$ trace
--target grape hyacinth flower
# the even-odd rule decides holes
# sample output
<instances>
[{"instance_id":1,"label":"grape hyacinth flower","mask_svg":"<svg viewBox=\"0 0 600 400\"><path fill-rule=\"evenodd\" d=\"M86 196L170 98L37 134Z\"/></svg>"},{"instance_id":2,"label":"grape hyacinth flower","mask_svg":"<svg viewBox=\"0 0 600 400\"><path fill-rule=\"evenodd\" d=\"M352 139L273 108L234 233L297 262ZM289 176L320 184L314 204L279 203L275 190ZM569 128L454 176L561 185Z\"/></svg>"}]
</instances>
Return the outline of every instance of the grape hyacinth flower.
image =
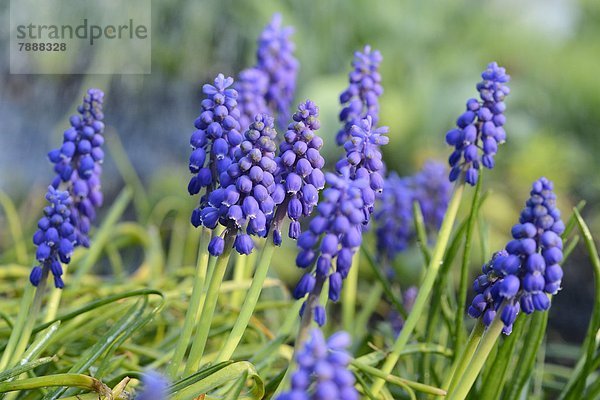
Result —
<instances>
[{"instance_id":1,"label":"grape hyacinth flower","mask_svg":"<svg viewBox=\"0 0 600 400\"><path fill-rule=\"evenodd\" d=\"M269 112L265 98L269 79L265 72L257 68L247 68L239 73L238 78L234 86L238 93L238 107L240 111L239 121L242 132L247 130L256 115Z\"/></svg>"},{"instance_id":2,"label":"grape hyacinth flower","mask_svg":"<svg viewBox=\"0 0 600 400\"><path fill-rule=\"evenodd\" d=\"M414 229L412 205L415 197L410 178L401 178L395 173L391 173L385 181L383 193L380 199L379 205L374 212L374 217L376 224L376 231L378 257L389 260L393 260L397 255L408 247L410 241L414 236Z\"/></svg>"},{"instance_id":3,"label":"grape hyacinth flower","mask_svg":"<svg viewBox=\"0 0 600 400\"><path fill-rule=\"evenodd\" d=\"M135 398L137 400L164 400L168 399L168 389L169 383L168 379L159 373L155 371L149 371L143 374L142 379L143 387L141 391Z\"/></svg>"},{"instance_id":4,"label":"grape hyacinth flower","mask_svg":"<svg viewBox=\"0 0 600 400\"><path fill-rule=\"evenodd\" d=\"M508 335L520 309L528 315L535 311L544 311L550 307L549 295L555 295L560 289L563 273L560 263L563 257L562 249L563 243L560 235L564 232L565 227L558 210L552 182L545 178L541 178L532 185L531 196L521 214L519 223L513 226L512 231L513 240L508 243L503 251L496 253L490 262L484 265L481 275L475 280L473 287L477 294L468 310L469 315L474 318L482 317L483 322L488 326L491 322L503 303L505 305L500 316L505 326L504 331Z\"/></svg>"},{"instance_id":5,"label":"grape hyacinth flower","mask_svg":"<svg viewBox=\"0 0 600 400\"><path fill-rule=\"evenodd\" d=\"M268 85L265 98L272 114L276 115L279 127L285 127L290 116L290 108L295 94L296 84L296 79L299 67L298 61L294 56L295 44L289 39L294 29L290 27L282 27L282 15L277 12L258 38L257 61L256 67L268 75Z\"/></svg>"},{"instance_id":6,"label":"grape hyacinth flower","mask_svg":"<svg viewBox=\"0 0 600 400\"><path fill-rule=\"evenodd\" d=\"M473 186L477 183L478 171L481 165L491 170L494 166L494 157L500 144L505 143L506 135L503 127L506 119L504 115L505 107L504 98L509 94L510 90L506 84L510 79L504 68L500 67L494 62L488 65L486 70L481 75L483 80L476 85L481 99L470 98L466 104L466 111L456 120L457 128L448 131L446 135L446 142L456 148L449 158L449 163L452 169L449 175L450 182L457 180L462 172L466 172L463 180Z\"/></svg>"},{"instance_id":7,"label":"grape hyacinth flower","mask_svg":"<svg viewBox=\"0 0 600 400\"><path fill-rule=\"evenodd\" d=\"M40 265L33 268L30 275L30 282L37 287L50 270L53 273L55 288L64 288L64 283L62 279L63 271L62 264L68 264L77 239L75 226L71 222L72 199L68 191L61 191L49 186L45 197L49 204L44 209L44 216L38 221L38 229L33 236L33 242L37 247L36 258Z\"/></svg>"},{"instance_id":8,"label":"grape hyacinth flower","mask_svg":"<svg viewBox=\"0 0 600 400\"><path fill-rule=\"evenodd\" d=\"M435 232L439 229L449 203L452 187L446 176L446 169L442 163L431 161L427 161L421 171L412 176L401 178L396 173L391 173L385 180L383 193L380 197L374 215L376 226L376 233L378 254L382 259L392 260L401 252L407 248L410 242L416 235L414 224L413 203L417 202L422 212L425 225L429 231Z\"/></svg>"},{"instance_id":9,"label":"grape hyacinth flower","mask_svg":"<svg viewBox=\"0 0 600 400\"><path fill-rule=\"evenodd\" d=\"M324 191L323 198L317 207L317 216L310 222L308 230L301 233L297 243L301 250L297 256L296 261L297 266L307 271L296 286L293 294L296 299L302 298L308 293L317 295L321 292L323 283L329 278L329 299L336 302L340 297L343 279L347 277L352 264L352 258L362 242L362 224L364 220L365 194L373 191L368 187L368 176L352 179L349 175L349 171L345 170L342 174L326 173L326 179L328 186ZM325 311L320 305L314 309L314 319L320 325L325 324Z\"/></svg>"},{"instance_id":10,"label":"grape hyacinth flower","mask_svg":"<svg viewBox=\"0 0 600 400\"><path fill-rule=\"evenodd\" d=\"M382 60L381 53L367 45L362 52L356 51L352 65L354 69L349 75L349 86L340 96L340 103L344 106L339 116L340 121L345 124L336 135L336 141L339 146L343 145L351 136L350 131L353 125L359 125L360 121L368 116L372 117L373 125L377 124L379 117L379 98L383 92L379 67Z\"/></svg>"},{"instance_id":11,"label":"grape hyacinth flower","mask_svg":"<svg viewBox=\"0 0 600 400\"><path fill-rule=\"evenodd\" d=\"M219 223L226 228L223 234L235 236L234 247L239 254L250 254L255 246L250 235L265 237L268 232L268 223L274 211L276 203L283 201L284 193L277 189L274 177L277 167L275 156L276 145L274 141L277 133L273 125L273 118L265 114L259 114L244 135L244 140L236 150L234 156L234 162L230 164L226 171L220 172L220 187L210 192L206 206L201 209L199 219L204 226L212 230ZM218 256L223 253L225 242L222 236L215 236L209 244L209 251L211 255Z\"/></svg>"},{"instance_id":12,"label":"grape hyacinth flower","mask_svg":"<svg viewBox=\"0 0 600 400\"><path fill-rule=\"evenodd\" d=\"M326 342L320 329L313 329L310 333L310 338L298 352L296 358L298 369L291 377L291 390L278 396L277 400L315 400L330 399L359 400L359 393L354 386L355 382L354 376L348 368L352 356L346 350L351 344L350 335L345 332L334 333Z\"/></svg>"},{"instance_id":13,"label":"grape hyacinth flower","mask_svg":"<svg viewBox=\"0 0 600 400\"><path fill-rule=\"evenodd\" d=\"M415 199L419 204L426 227L433 232L439 230L446 212L450 199L452 191L452 185L447 178L447 171L444 164L436 161L427 161L421 170L412 179L412 183Z\"/></svg>"},{"instance_id":14,"label":"grape hyacinth flower","mask_svg":"<svg viewBox=\"0 0 600 400\"><path fill-rule=\"evenodd\" d=\"M364 190L364 215L363 222L367 224L373 211L376 195L382 191L384 186L384 177L383 179L384 167L380 146L385 145L389 143L389 137L385 136L388 132L388 127L382 127L374 128L372 116L368 116L360 121L359 125L354 125L350 132L350 137L343 146L346 151L346 156L336 163L336 170L340 172L346 169L349 171L349 176L353 179L359 179L366 178L369 183L368 187Z\"/></svg>"},{"instance_id":15,"label":"grape hyacinth flower","mask_svg":"<svg viewBox=\"0 0 600 400\"><path fill-rule=\"evenodd\" d=\"M195 122L196 131L192 135L190 141L192 151L189 161L189 168L193 176L190 180L188 187L190 195L198 194L203 188L207 191L201 198L199 206L192 212L191 221L195 227L201 226L201 211L206 205L209 195L219 185L220 175L227 171L233 160L235 153L243 139L239 125L240 112L237 108L237 91L231 87L233 83L233 78L218 74L214 81L214 85L205 84L202 89L206 97L201 104L202 112Z\"/></svg>"},{"instance_id":16,"label":"grape hyacinth flower","mask_svg":"<svg viewBox=\"0 0 600 400\"><path fill-rule=\"evenodd\" d=\"M318 108L312 101L308 100L299 105L293 116L293 121L288 125L288 129L279 147L279 155L276 160L278 165L277 180L280 186L279 190L285 192L285 198L280 207L284 207L291 222L288 234L290 238L297 239L301 231L299 219L303 216L309 216L319 200L319 191L325 187L325 176L322 171L325 161L319 152L323 145L323 141L316 133L320 126L318 118L319 112ZM275 221L274 241L278 246L281 242L281 234L279 230L279 221Z\"/></svg>"},{"instance_id":17,"label":"grape hyacinth flower","mask_svg":"<svg viewBox=\"0 0 600 400\"><path fill-rule=\"evenodd\" d=\"M103 197L100 188L100 179L104 154L102 147L104 140L103 132L104 128L102 107L104 94L100 89L89 89L84 97L83 102L78 108L78 114L71 116L70 121L71 127L64 131L64 137L62 146L49 152L47 157L54 165L54 170L57 175L51 184L56 190L62 185L67 188L72 199L70 219L72 224L76 231L76 238L75 245L89 247L89 228L96 215L96 209L102 205Z\"/></svg>"}]
</instances>

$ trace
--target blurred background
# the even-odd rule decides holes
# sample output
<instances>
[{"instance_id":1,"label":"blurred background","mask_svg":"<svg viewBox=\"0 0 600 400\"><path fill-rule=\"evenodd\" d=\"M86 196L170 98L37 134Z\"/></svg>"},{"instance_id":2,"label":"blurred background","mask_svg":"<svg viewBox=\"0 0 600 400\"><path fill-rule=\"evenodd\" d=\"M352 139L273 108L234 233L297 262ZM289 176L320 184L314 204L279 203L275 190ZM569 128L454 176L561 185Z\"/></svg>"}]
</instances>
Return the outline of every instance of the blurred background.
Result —
<instances>
[{"instance_id":1,"label":"blurred background","mask_svg":"<svg viewBox=\"0 0 600 400\"><path fill-rule=\"evenodd\" d=\"M199 110L202 83L211 82L219 71L232 76L255 62L256 38L274 12L282 12L285 25L295 26L296 55L301 65L296 103L309 97L320 106L326 157L330 167L341 153L333 139L338 129L339 94L347 85L347 76L354 51L368 44L381 51L384 93L381 99L381 124L390 126L391 142L384 150L388 169L396 169L401 176L415 173L428 158L445 161L450 153L443 136L464 109L465 100L476 95L475 85L488 62L497 61L512 75L511 94L507 100L507 142L500 149L495 170L485 174L484 188L492 192L483 208L492 252L505 244L533 180L543 175L554 180L563 215L570 216L570 208L584 198L587 202L583 214L598 237L600 233L600 133L600 2L593 0L515 0L434 2L427 0L232 1L156 0L152 2L152 73L148 75L10 75L8 55L8 2L0 2L0 110L0 189L11 197L32 226L39 213L30 200L39 197L53 176L46 152L59 145L69 117L89 86L105 90L105 112L109 135L117 135L152 199L175 194L187 199L189 137ZM582 339L592 305L591 268L584 252L577 250L565 267L564 290L555 298L550 320L551 336L575 343ZM124 184L110 149L102 178L108 205ZM0 214L0 251L5 251L4 220ZM476 269L490 254L475 255L472 275ZM99 50L92 62L111 56ZM291 265L279 265L280 269L293 269Z\"/></svg>"}]
</instances>

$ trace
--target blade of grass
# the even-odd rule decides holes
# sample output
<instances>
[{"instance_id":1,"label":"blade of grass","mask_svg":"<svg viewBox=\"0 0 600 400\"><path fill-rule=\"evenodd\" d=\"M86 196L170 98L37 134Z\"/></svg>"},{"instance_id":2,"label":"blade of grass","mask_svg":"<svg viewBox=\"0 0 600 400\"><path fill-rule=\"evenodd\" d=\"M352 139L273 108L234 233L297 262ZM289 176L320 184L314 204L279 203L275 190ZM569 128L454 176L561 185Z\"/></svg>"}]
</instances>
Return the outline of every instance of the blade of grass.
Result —
<instances>
[{"instance_id":1,"label":"blade of grass","mask_svg":"<svg viewBox=\"0 0 600 400\"><path fill-rule=\"evenodd\" d=\"M531 317L531 322L522 347L516 367L510 382L505 386L509 389L504 398L509 399L518 399L531 376L535 363L537 353L545 335L548 319L548 312L535 312Z\"/></svg>"},{"instance_id":2,"label":"blade of grass","mask_svg":"<svg viewBox=\"0 0 600 400\"><path fill-rule=\"evenodd\" d=\"M442 396L446 396L446 391L442 389L406 379L390 374L386 374L379 369L360 362L355 359L350 362L351 366L368 374L373 377L377 377L385 380L390 383L398 385L404 388L407 387L414 391L433 395Z\"/></svg>"},{"instance_id":3,"label":"blade of grass","mask_svg":"<svg viewBox=\"0 0 600 400\"><path fill-rule=\"evenodd\" d=\"M134 189L134 203L139 222L145 222L149 216L151 206L144 186L129 159L125 151L117 131L111 130L104 135L107 137L106 143L119 172L128 187Z\"/></svg>"},{"instance_id":4,"label":"blade of grass","mask_svg":"<svg viewBox=\"0 0 600 400\"><path fill-rule=\"evenodd\" d=\"M11 199L2 191L0 191L0 204L4 210L8 224L9 230L13 239L13 244L15 251L16 261L21 264L28 264L29 260L25 243L23 239L23 232L19 216L15 206Z\"/></svg>"},{"instance_id":5,"label":"blade of grass","mask_svg":"<svg viewBox=\"0 0 600 400\"><path fill-rule=\"evenodd\" d=\"M50 357L45 357L35 360L24 363L17 366L1 373L0 374L0 382L4 382L9 380L31 370L43 365L47 364L51 362L55 362L59 359L55 356Z\"/></svg>"},{"instance_id":6,"label":"blade of grass","mask_svg":"<svg viewBox=\"0 0 600 400\"><path fill-rule=\"evenodd\" d=\"M111 235L115 225L122 215L130 201L133 194L132 190L129 188L124 188L121 192L111 207L100 228L95 234L93 246L90 247L84 260L77 266L75 274L72 280L71 285L74 287L78 286L81 280L82 276L86 274L98 260L105 245Z\"/></svg>"},{"instance_id":7,"label":"blade of grass","mask_svg":"<svg viewBox=\"0 0 600 400\"><path fill-rule=\"evenodd\" d=\"M394 294L388 279L384 275L380 268L379 269L373 256L365 246L361 246L360 249L372 271L375 275L378 281L381 285L384 292L388 299L389 299L396 310L403 318L407 318L407 313L402 304Z\"/></svg>"},{"instance_id":8,"label":"blade of grass","mask_svg":"<svg viewBox=\"0 0 600 400\"><path fill-rule=\"evenodd\" d=\"M414 221L414 226L415 228L418 247L420 248L422 254L426 265L428 265L431 259L431 253L428 246L428 242L427 233L425 225L424 219L420 205L418 201L414 201L412 205Z\"/></svg>"},{"instance_id":9,"label":"blade of grass","mask_svg":"<svg viewBox=\"0 0 600 400\"><path fill-rule=\"evenodd\" d=\"M506 338L500 346L499 351L492 364L488 362L488 367L490 372L482 384L482 390L479 394L480 398L488 400L496 400L500 398L505 383L505 379L508 371L509 363L516 347L516 345L521 338L527 321L525 314L520 313L514 325L512 333Z\"/></svg>"},{"instance_id":10,"label":"blade of grass","mask_svg":"<svg viewBox=\"0 0 600 400\"><path fill-rule=\"evenodd\" d=\"M466 335L464 327L464 322L466 306L468 286L469 269L471 258L471 250L474 231L479 209L479 202L481 195L483 176L480 170L480 172L473 197L465 235L465 239L460 275L458 297L457 310L455 314L454 347L458 353L464 345Z\"/></svg>"},{"instance_id":11,"label":"blade of grass","mask_svg":"<svg viewBox=\"0 0 600 400\"><path fill-rule=\"evenodd\" d=\"M244 373L247 373L249 378L253 380L254 384L250 392L250 397L260 400L264 395L264 384L262 380L258 375L253 365L244 361L240 361L232 364L195 383L185 387L172 394L171 400L185 400L194 398L199 395L204 394L234 379Z\"/></svg>"},{"instance_id":12,"label":"blade of grass","mask_svg":"<svg viewBox=\"0 0 600 400\"><path fill-rule=\"evenodd\" d=\"M592 234L577 208L574 208L573 211L576 222L583 239L594 273L594 283L595 289L594 302L592 314L585 339L582 347L583 351L577 365L583 368L577 368L569 381L560 395L560 399L582 398L587 378L591 372L591 368L596 350L598 347L598 332L600 328L600 258Z\"/></svg>"}]
</instances>

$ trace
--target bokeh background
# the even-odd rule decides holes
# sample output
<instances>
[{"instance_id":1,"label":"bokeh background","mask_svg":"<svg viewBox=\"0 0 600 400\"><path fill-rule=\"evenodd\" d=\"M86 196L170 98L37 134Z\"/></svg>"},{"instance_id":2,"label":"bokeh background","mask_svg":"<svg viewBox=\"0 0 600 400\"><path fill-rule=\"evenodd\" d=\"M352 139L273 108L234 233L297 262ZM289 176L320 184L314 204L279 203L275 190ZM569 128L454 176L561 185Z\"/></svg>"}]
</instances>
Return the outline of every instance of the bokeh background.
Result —
<instances>
[{"instance_id":1,"label":"bokeh background","mask_svg":"<svg viewBox=\"0 0 600 400\"><path fill-rule=\"evenodd\" d=\"M353 52L369 44L383 53L382 73L385 92L381 99L381 123L390 127L391 142L384 150L387 166L403 175L415 173L428 158L445 161L451 150L444 144L444 135L464 108L465 99L476 95L475 85L487 63L494 60L506 67L512 78L512 92L507 101L507 143L500 148L495 170L485 174L485 189L492 192L483 209L492 252L505 243L533 180L542 175L554 180L564 215L583 198L588 202L583 212L594 233L600 234L600 72L600 2L593 0L513 0L437 2L426 0L233 1L158 0L152 1L152 75L10 75L8 55L8 1L0 2L0 154L0 188L18 204L23 218L33 224L39 213L33 205L53 176L44 154L59 144L70 115L87 87L96 86L106 91L105 112L109 135L117 135L150 196L156 200L166 195L180 195L186 199L188 142L199 107L202 83L210 82L219 71L232 76L254 63L257 36L274 12L282 12L285 24L294 26L300 70L296 103L309 97L320 106L326 157L331 167L341 152L332 140L338 130L339 94L346 86ZM550 321L550 336L574 343L582 339L591 308L591 270L584 251L576 251L565 267L564 291L555 298ZM124 184L110 151L102 178L108 205ZM8 249L5 222L0 214L0 252ZM293 282L294 266L280 260L277 268ZM473 272L489 255L484 250L474 257ZM111 56L100 49L90 63ZM403 262L418 265L418 258L409 254ZM406 282L416 281L415 273Z\"/></svg>"}]
</instances>

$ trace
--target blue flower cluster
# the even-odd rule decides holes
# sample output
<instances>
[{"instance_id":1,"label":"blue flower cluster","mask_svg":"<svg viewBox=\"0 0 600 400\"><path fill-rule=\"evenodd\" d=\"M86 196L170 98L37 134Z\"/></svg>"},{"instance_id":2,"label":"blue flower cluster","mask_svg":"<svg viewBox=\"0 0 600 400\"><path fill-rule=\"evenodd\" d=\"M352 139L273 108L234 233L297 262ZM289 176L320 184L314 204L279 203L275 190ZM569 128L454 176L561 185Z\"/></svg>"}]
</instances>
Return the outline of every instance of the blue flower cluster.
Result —
<instances>
[{"instance_id":1,"label":"blue flower cluster","mask_svg":"<svg viewBox=\"0 0 600 400\"><path fill-rule=\"evenodd\" d=\"M341 295L342 282L347 276L351 267L353 257L362 242L362 224L364 220L365 192L371 191L368 185L368 176L357 179L351 179L347 170L342 174L326 173L326 179L328 186L324 191L322 200L317 207L317 216L309 223L309 230L302 232L297 243L301 250L296 259L297 267L308 270L297 285L294 291L294 297L299 299L314 291L318 294L322 287L323 282L329 279L329 299L336 302ZM324 310L318 309L315 313L315 320L319 325L323 325L325 321Z\"/></svg>"},{"instance_id":2,"label":"blue flower cluster","mask_svg":"<svg viewBox=\"0 0 600 400\"><path fill-rule=\"evenodd\" d=\"M384 186L384 180L383 176L384 168L380 146L385 145L389 143L389 137L385 136L388 132L388 127L374 127L372 116L368 116L360 121L359 125L354 125L350 131L350 136L343 146L346 151L346 156L339 160L336 164L337 171L340 172L347 169L352 179L360 179L367 178L369 183L368 189L364 190L364 224L368 223L375 203L376 193L381 192Z\"/></svg>"},{"instance_id":3,"label":"blue flower cluster","mask_svg":"<svg viewBox=\"0 0 600 400\"><path fill-rule=\"evenodd\" d=\"M169 382L167 378L157 372L153 371L150 371L143 374L142 379L143 387L141 392L134 398L137 400L168 400L168 392Z\"/></svg>"},{"instance_id":4,"label":"blue flower cluster","mask_svg":"<svg viewBox=\"0 0 600 400\"><path fill-rule=\"evenodd\" d=\"M193 176L190 180L188 187L190 195L198 194L204 187L207 191L200 201L200 206L193 211L191 218L192 224L197 227L201 224L201 210L206 203L210 194L219 184L220 176L227 171L233 160L235 153L243 139L239 125L240 112L237 108L237 91L231 87L234 81L231 77L225 78L223 74L219 74L214 81L214 85L207 84L203 85L203 93L207 96L201 103L202 112L195 122L196 131L192 135L190 141L192 151L189 161L189 168Z\"/></svg>"},{"instance_id":5,"label":"blue flower cluster","mask_svg":"<svg viewBox=\"0 0 600 400\"><path fill-rule=\"evenodd\" d=\"M565 228L558 210L552 182L545 178L541 178L533 184L530 197L521 213L519 223L513 226L512 231L513 240L508 243L503 251L496 253L490 262L484 265L482 269L483 274L476 279L473 286L477 294L468 310L469 315L474 318L482 317L484 324L489 325L503 304L501 318L505 326L504 333L509 334L518 313L522 310L527 314L534 312L547 310L550 306L549 295L555 295L560 289L563 273L560 263L563 257L561 235Z\"/></svg>"},{"instance_id":6,"label":"blue flower cluster","mask_svg":"<svg viewBox=\"0 0 600 400\"><path fill-rule=\"evenodd\" d=\"M277 180L285 193L285 199L282 205L287 209L287 215L291 221L289 229L289 237L295 239L299 237L301 230L299 219L303 216L309 216L319 200L319 191L325 187L325 177L322 171L325 161L319 152L323 145L323 141L316 133L320 126L318 118L318 108L312 101L308 100L299 105L297 111L293 116L293 121L288 125L288 129L279 147L279 155L276 160L278 164ZM281 234L279 230L279 221L277 221L274 233L275 244L281 244Z\"/></svg>"},{"instance_id":7,"label":"blue flower cluster","mask_svg":"<svg viewBox=\"0 0 600 400\"><path fill-rule=\"evenodd\" d=\"M393 260L397 254L406 249L414 235L414 230L412 206L414 199L414 193L412 188L411 179L407 177L401 178L395 173L391 173L385 181L383 194L379 199L380 201L374 213L374 218L376 225L376 243L379 257L389 260Z\"/></svg>"},{"instance_id":8,"label":"blue flower cluster","mask_svg":"<svg viewBox=\"0 0 600 400\"><path fill-rule=\"evenodd\" d=\"M285 127L290 116L290 108L295 94L297 73L300 65L294 55L295 45L289 38L293 31L292 27L282 27L282 17L277 12L258 38L257 61L256 67L266 73L269 81L265 98L272 113L277 116L278 126Z\"/></svg>"},{"instance_id":9,"label":"blue flower cluster","mask_svg":"<svg viewBox=\"0 0 600 400\"><path fill-rule=\"evenodd\" d=\"M71 216L72 200L68 191L60 191L49 185L48 191L45 197L49 204L44 209L44 216L38 221L38 229L33 236L33 242L37 247L36 258L40 265L34 267L30 274L30 281L34 286L38 286L49 270L53 273L55 288L64 288L64 283L62 279L63 272L62 263L68 264L77 239L75 226L73 225Z\"/></svg>"},{"instance_id":10,"label":"blue flower cluster","mask_svg":"<svg viewBox=\"0 0 600 400\"><path fill-rule=\"evenodd\" d=\"M447 208L452 190L452 186L446 177L446 169L443 164L428 160L420 172L412 176L401 178L395 173L391 173L386 179L384 186L384 190L374 214L376 225L377 247L379 256L393 261L397 254L406 248L415 235L413 209L413 203L417 201L423 214L425 225L431 232L435 232L439 229Z\"/></svg>"},{"instance_id":11,"label":"blue flower cluster","mask_svg":"<svg viewBox=\"0 0 600 400\"><path fill-rule=\"evenodd\" d=\"M47 157L54 165L54 170L57 175L51 185L57 190L63 182L68 190L72 199L70 220L76 231L76 245L89 246L89 232L90 226L96 215L95 209L101 206L103 198L100 188L100 179L104 154L102 147L104 140L103 134L104 128L102 107L104 94L100 89L89 89L84 97L83 102L78 108L78 114L71 116L70 121L71 128L64 131L62 146L49 152Z\"/></svg>"},{"instance_id":12,"label":"blue flower cluster","mask_svg":"<svg viewBox=\"0 0 600 400\"><path fill-rule=\"evenodd\" d=\"M383 92L381 84L381 76L378 69L383 58L378 50L371 50L370 46L365 46L363 52L357 51L352 62L353 70L349 75L349 86L340 96L340 103L344 106L339 116L340 121L345 124L336 135L336 141L339 146L343 145L350 137L350 131L353 125L359 125L360 121L368 116L372 118L374 126L378 123L379 105L379 98Z\"/></svg>"},{"instance_id":13,"label":"blue flower cluster","mask_svg":"<svg viewBox=\"0 0 600 400\"><path fill-rule=\"evenodd\" d=\"M352 356L345 350L351 345L351 337L345 332L334 333L326 342L320 329L313 329L310 333L310 337L301 350L297 353L296 358L298 369L291 377L291 390L278 396L277 400L321 400L330 399L359 400L359 395L355 387L355 377L348 368Z\"/></svg>"},{"instance_id":14,"label":"blue flower cluster","mask_svg":"<svg viewBox=\"0 0 600 400\"><path fill-rule=\"evenodd\" d=\"M510 90L506 84L510 79L504 68L500 67L494 62L489 64L482 74L483 81L477 84L477 88L481 101L474 98L469 99L466 104L466 110L457 120L457 128L448 131L446 135L446 142L456 148L449 158L449 163L452 168L449 177L451 182L457 180L462 172L466 170L464 180L474 187L478 178L478 172L481 164L491 170L494 166L494 157L500 144L506 140L506 134L504 129L505 119L504 112L506 107L503 99L509 94ZM484 155L479 155L481 150Z\"/></svg>"},{"instance_id":15,"label":"blue flower cluster","mask_svg":"<svg viewBox=\"0 0 600 400\"><path fill-rule=\"evenodd\" d=\"M420 172L412 177L413 184L412 184L415 194L415 198L418 202L421 209L426 227L432 232L437 231L440 227L444 218L450 199L452 191L452 185L447 179L447 171L446 167L443 163L434 161L427 161L424 165Z\"/></svg>"},{"instance_id":16,"label":"blue flower cluster","mask_svg":"<svg viewBox=\"0 0 600 400\"><path fill-rule=\"evenodd\" d=\"M272 217L276 204L281 203L285 194L275 182L274 175L277 169L275 158L276 145L274 141L277 133L273 125L273 118L265 114L261 114L256 116L254 121L244 135L244 139L234 153L234 160L220 175L220 187L209 193L207 205L199 211L199 220L207 228L214 229L219 222L226 228L224 234L235 234L234 248L241 254L250 254L255 246L250 235L265 237L268 232L269 221ZM209 244L209 251L211 255L218 256L224 252L225 240L220 236L215 236Z\"/></svg>"},{"instance_id":17,"label":"blue flower cluster","mask_svg":"<svg viewBox=\"0 0 600 400\"><path fill-rule=\"evenodd\" d=\"M250 123L254 120L254 116L269 112L265 98L267 91L269 79L265 72L258 68L248 68L240 72L234 86L238 93L238 107L240 111L240 116L239 121L242 132L248 129Z\"/></svg>"}]
</instances>

